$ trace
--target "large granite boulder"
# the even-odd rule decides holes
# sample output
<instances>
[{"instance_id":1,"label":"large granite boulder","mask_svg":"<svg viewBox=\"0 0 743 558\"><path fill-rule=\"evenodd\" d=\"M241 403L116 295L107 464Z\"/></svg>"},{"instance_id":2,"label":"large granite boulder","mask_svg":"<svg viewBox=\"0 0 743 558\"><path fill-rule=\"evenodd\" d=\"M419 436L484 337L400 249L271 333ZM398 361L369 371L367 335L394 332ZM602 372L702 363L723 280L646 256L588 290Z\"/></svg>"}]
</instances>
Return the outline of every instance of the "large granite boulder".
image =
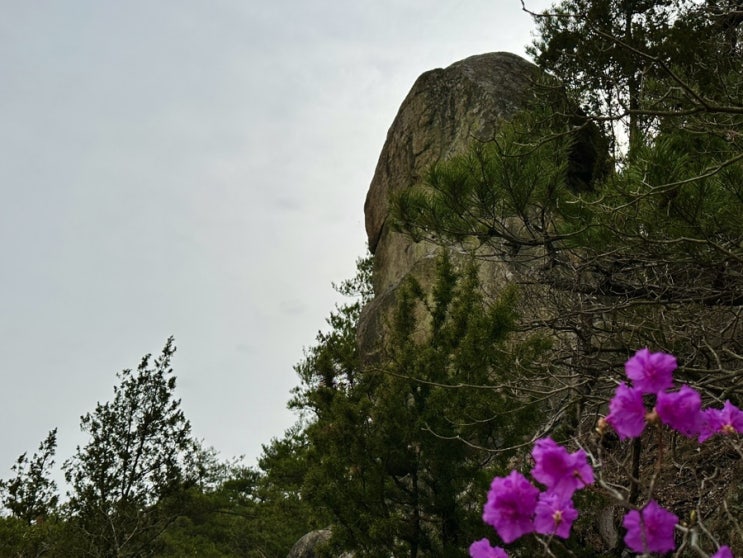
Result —
<instances>
[{"instance_id":1,"label":"large granite boulder","mask_svg":"<svg viewBox=\"0 0 743 558\"><path fill-rule=\"evenodd\" d=\"M403 102L388 132L365 202L365 221L370 251L375 254L376 267L374 277L375 290L380 293L404 276L416 259L427 256L429 249L412 247L410 241L391 231L388 222L390 196L420 181L429 167L435 163L465 151L476 140L487 140L493 137L500 121L510 118L535 96L536 82L541 72L535 65L512 53L500 52L469 57L446 68L428 71L420 76Z\"/></svg>"},{"instance_id":2,"label":"large granite boulder","mask_svg":"<svg viewBox=\"0 0 743 558\"><path fill-rule=\"evenodd\" d=\"M395 231L388 220L391 196L419 182L433 164L464 152L477 140L486 141L493 138L500 123L511 118L537 96L542 73L536 66L513 53L499 52L469 57L446 68L428 71L419 77L403 102L388 132L365 202L365 216L369 247L374 256L373 282L376 296L363 311L358 330L358 337L362 355L368 361L373 360L383 334L384 321L395 304L397 288L403 278L411 273L425 285L433 278L436 259L441 247L425 241L415 242L409 237ZM510 271L506 266L489 263L481 265L481 275L486 286L497 292L500 286L510 280Z\"/></svg>"}]
</instances>

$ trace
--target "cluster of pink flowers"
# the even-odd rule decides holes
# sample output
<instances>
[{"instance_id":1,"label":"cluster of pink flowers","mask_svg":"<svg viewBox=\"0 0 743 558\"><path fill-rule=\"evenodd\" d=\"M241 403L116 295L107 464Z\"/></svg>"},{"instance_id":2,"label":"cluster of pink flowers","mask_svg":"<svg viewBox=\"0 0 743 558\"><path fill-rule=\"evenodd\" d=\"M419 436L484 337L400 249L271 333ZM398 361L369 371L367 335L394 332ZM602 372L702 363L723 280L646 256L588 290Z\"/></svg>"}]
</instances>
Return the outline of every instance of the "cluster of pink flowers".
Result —
<instances>
[{"instance_id":1,"label":"cluster of pink flowers","mask_svg":"<svg viewBox=\"0 0 743 558\"><path fill-rule=\"evenodd\" d=\"M632 384L621 383L617 388L614 396L609 403L609 415L603 420L617 432L621 439L640 437L648 422L660 421L685 436L691 438L698 437L699 442L703 442L716 434L727 434L735 432L743 433L743 412L726 400L722 409L702 409L702 401L699 392L687 385L683 385L676 391L669 391L673 386L673 373L677 366L676 357L662 352L652 353L646 348L636 352L625 364L625 371ZM644 396L655 396L655 405L651 411L647 410L644 403Z\"/></svg>"},{"instance_id":2,"label":"cluster of pink flowers","mask_svg":"<svg viewBox=\"0 0 743 558\"><path fill-rule=\"evenodd\" d=\"M496 477L492 481L483 513L484 522L494 527L501 539L506 543L511 543L523 535L535 532L541 534L568 539L572 524L579 515L571 500L574 492L594 482L593 470L588 463L586 453L582 450L571 453L550 438L544 438L536 441L532 454L535 464L531 473L534 479L545 486L546 490L542 492L520 473L514 470L507 477ZM492 547L486 538L471 544L470 553L471 558L507 558L506 551L499 547Z\"/></svg>"},{"instance_id":3,"label":"cluster of pink flowers","mask_svg":"<svg viewBox=\"0 0 743 558\"><path fill-rule=\"evenodd\" d=\"M520 473L513 470L508 476L493 478L483 513L483 521L494 528L504 543L511 543L529 532L568 539L571 527L579 513L571 504L574 492L594 482L594 473L583 450L570 453L549 437L536 441L532 454L535 464L531 473L533 478L547 488L542 492ZM689 438L697 438L700 443L717 434L743 433L743 412L728 401L719 409L702 409L701 394L685 384L673 392L673 373L677 366L676 357L662 352L652 353L646 348L636 352L625 364L625 372L632 385L621 382L609 404L609 415L599 423L599 431L611 426L622 439L641 437L647 423L659 421ZM674 551L674 530L680 519L651 499L643 508L629 511L622 520L626 533L624 540L628 548L638 553ZM507 552L501 547L493 547L486 538L472 544L469 550L471 558L507 558ZM711 558L733 558L730 548L723 545ZM652 410L648 411L644 403L655 398Z\"/></svg>"},{"instance_id":4,"label":"cluster of pink flowers","mask_svg":"<svg viewBox=\"0 0 743 558\"><path fill-rule=\"evenodd\" d=\"M674 529L679 520L675 514L666 510L651 499L641 510L632 510L626 514L623 520L623 525L627 532L624 539L626 546L634 551L642 553L653 552L663 553L675 550ZM732 552L728 546L722 546L711 558L733 558Z\"/></svg>"},{"instance_id":5,"label":"cluster of pink flowers","mask_svg":"<svg viewBox=\"0 0 743 558\"><path fill-rule=\"evenodd\" d=\"M673 373L678 366L675 356L662 352L652 353L646 348L640 350L625 363L625 373L633 385L620 384L609 404L609 414L599 428L610 425L622 439L640 437L647 423L659 421L689 438L697 437L700 444L716 434L743 433L743 412L726 400L722 409L702 409L701 395L688 385L683 385L676 391L670 391L673 386ZM628 547L637 552L664 552L675 550L674 528L678 521L678 517L651 500L641 511L631 510L622 521L627 533L624 540ZM733 557L728 547L722 547L712 558ZM644 401L645 396L655 397L655 404L651 411L647 411Z\"/></svg>"}]
</instances>

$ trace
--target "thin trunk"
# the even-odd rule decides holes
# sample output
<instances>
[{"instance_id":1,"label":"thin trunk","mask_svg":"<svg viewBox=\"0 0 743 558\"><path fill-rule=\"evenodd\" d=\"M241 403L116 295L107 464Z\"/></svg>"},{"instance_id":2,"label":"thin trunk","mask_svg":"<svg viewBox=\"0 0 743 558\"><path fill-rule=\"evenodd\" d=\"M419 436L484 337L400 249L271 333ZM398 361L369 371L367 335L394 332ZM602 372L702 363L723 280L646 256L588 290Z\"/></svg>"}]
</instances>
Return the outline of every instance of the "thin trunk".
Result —
<instances>
[{"instance_id":1,"label":"thin trunk","mask_svg":"<svg viewBox=\"0 0 743 558\"><path fill-rule=\"evenodd\" d=\"M417 558L421 534L421 522L418 483L418 477L417 470L412 471L412 504L413 508L412 527L412 534L410 546L410 558Z\"/></svg>"},{"instance_id":2,"label":"thin trunk","mask_svg":"<svg viewBox=\"0 0 743 558\"><path fill-rule=\"evenodd\" d=\"M629 499L629 503L633 505L637 503L640 487L639 481L640 475L640 459L642 448L641 439L638 437L633 440L632 448L631 483Z\"/></svg>"}]
</instances>

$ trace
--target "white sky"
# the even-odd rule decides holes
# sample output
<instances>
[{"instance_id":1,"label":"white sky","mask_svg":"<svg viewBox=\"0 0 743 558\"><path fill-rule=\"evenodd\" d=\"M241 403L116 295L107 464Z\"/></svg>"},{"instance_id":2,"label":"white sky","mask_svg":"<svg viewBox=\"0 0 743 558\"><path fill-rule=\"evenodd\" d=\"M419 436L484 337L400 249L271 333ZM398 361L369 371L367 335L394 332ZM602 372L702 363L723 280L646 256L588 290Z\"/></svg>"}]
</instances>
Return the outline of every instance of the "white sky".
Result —
<instances>
[{"instance_id":1,"label":"white sky","mask_svg":"<svg viewBox=\"0 0 743 558\"><path fill-rule=\"evenodd\" d=\"M173 360L182 405L196 435L227 458L244 454L252 463L265 443L295 422L285 405L297 380L293 369L339 298L330 286L354 274L356 258L365 254L363 203L388 127L418 74L485 51L523 52L533 26L517 0L68 0L0 1L0 332L0 477L5 477L19 453L33 452L49 430L59 426L58 463L86 441L79 429L79 416L112 397L116 371L136 367L144 353L158 353L171 333L179 349ZM549 1L529 0L529 8L544 9Z\"/></svg>"}]
</instances>

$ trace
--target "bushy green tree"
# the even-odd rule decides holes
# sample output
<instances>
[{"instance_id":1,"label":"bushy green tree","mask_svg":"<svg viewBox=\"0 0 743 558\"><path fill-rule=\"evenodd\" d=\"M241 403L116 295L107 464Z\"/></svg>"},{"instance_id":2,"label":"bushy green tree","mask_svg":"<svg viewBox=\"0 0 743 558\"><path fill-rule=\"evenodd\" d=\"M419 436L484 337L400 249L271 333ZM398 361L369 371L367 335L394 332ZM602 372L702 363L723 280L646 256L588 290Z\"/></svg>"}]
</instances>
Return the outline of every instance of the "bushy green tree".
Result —
<instances>
[{"instance_id":1,"label":"bushy green tree","mask_svg":"<svg viewBox=\"0 0 743 558\"><path fill-rule=\"evenodd\" d=\"M462 556L468 540L478 532L481 495L474 490L483 476L503 462L487 449L508 447L525 441L540 415L519 379L544 347L540 340L508 344L514 322L512 292L489 304L484 300L475 268L461 263L459 270L446 255L438 264L430 293L412 278L402 287L388 325L387 341L373 362L360 362L355 336L357 315L352 312L337 314L332 333L319 337L320 342L298 368L304 382L295 401L308 415L307 437L309 444L303 494L314 506L330 511L335 543L365 556Z\"/></svg>"},{"instance_id":2,"label":"bushy green tree","mask_svg":"<svg viewBox=\"0 0 743 558\"><path fill-rule=\"evenodd\" d=\"M316 345L308 350L303 361L295 367L301 384L294 391L290 406L301 414L306 444L302 458L306 465L301 490L302 496L319 515L334 525L335 531L343 543L356 536L372 516L379 512L377 501L369 498L368 493L377 482L375 468L357 469L355 464L373 459L367 435L369 424L366 411L369 401L365 391L356 337L360 313L364 304L372 295L371 277L372 258L357 261L358 274L352 279L344 282L336 289L351 298L351 302L338 306L328 319L329 331L318 332ZM348 471L357 471L356 481L348 482ZM368 539L359 538L355 540L359 547L367 545Z\"/></svg>"},{"instance_id":3,"label":"bushy green tree","mask_svg":"<svg viewBox=\"0 0 743 558\"><path fill-rule=\"evenodd\" d=\"M743 50L743 19L739 0L709 0L702 2L691 0L562 0L540 14L532 12L537 28L536 38L529 51L540 66L561 80L573 100L612 135L616 145L625 144L617 153L633 149L652 140L659 131L683 127L701 134L710 134L727 138L726 160L735 160L743 149L738 131L743 113L741 105Z\"/></svg>"},{"instance_id":4,"label":"bushy green tree","mask_svg":"<svg viewBox=\"0 0 743 558\"><path fill-rule=\"evenodd\" d=\"M252 499L257 503L255 521L252 530L255 548L261 548L266 556L286 556L291 548L298 539L309 531L327 526L330 517L321 509L315 509L301 495L308 468L312 465L308 461L308 449L309 443L303 426L301 422L286 431L282 437L273 439L262 447L262 454L257 462L260 476L251 495Z\"/></svg>"},{"instance_id":5,"label":"bushy green tree","mask_svg":"<svg viewBox=\"0 0 743 558\"><path fill-rule=\"evenodd\" d=\"M538 38L531 47L531 52L540 66L547 68L562 80L572 97L576 98L586 112L606 115L626 122L625 131L631 144L640 140L650 123L638 114L647 85L648 73L654 69L642 53L665 57L668 34L673 24L677 0L646 1L628 0L567 0L556 4L541 14L534 14L538 30ZM617 48L620 41L627 48Z\"/></svg>"},{"instance_id":6,"label":"bushy green tree","mask_svg":"<svg viewBox=\"0 0 743 558\"><path fill-rule=\"evenodd\" d=\"M18 558L66 558L80 555L75 539L76 533L62 515L54 514L40 521L29 524L23 520L14 516L0 517L0 556Z\"/></svg>"},{"instance_id":7,"label":"bushy green tree","mask_svg":"<svg viewBox=\"0 0 743 558\"><path fill-rule=\"evenodd\" d=\"M300 490L306 471L304 459L306 440L302 428L297 424L280 437L265 445L257 467L247 467L240 461L225 463L218 461L215 456L205 465L207 482L200 482L182 495L177 502L180 514L159 539L157 555L163 558L189 556L220 558L232 557L261 558L271 557L284 558L298 539L312 529L326 524L317 522L315 511L302 499Z\"/></svg>"},{"instance_id":8,"label":"bushy green tree","mask_svg":"<svg viewBox=\"0 0 743 558\"><path fill-rule=\"evenodd\" d=\"M176 380L170 365L175 347L170 337L158 358L144 357L136 371L124 370L118 376L120 383L114 387L114 400L96 406L95 410L82 416L80 428L91 436L86 445L78 448L74 456L64 463L64 471L71 488L68 505L72 521L78 530L81 554L104 557L140 556L152 554L154 543L163 531L180 513L166 504L196 482L199 472L193 461L199 449L191 434L190 423L185 417L175 394Z\"/></svg>"}]
</instances>

